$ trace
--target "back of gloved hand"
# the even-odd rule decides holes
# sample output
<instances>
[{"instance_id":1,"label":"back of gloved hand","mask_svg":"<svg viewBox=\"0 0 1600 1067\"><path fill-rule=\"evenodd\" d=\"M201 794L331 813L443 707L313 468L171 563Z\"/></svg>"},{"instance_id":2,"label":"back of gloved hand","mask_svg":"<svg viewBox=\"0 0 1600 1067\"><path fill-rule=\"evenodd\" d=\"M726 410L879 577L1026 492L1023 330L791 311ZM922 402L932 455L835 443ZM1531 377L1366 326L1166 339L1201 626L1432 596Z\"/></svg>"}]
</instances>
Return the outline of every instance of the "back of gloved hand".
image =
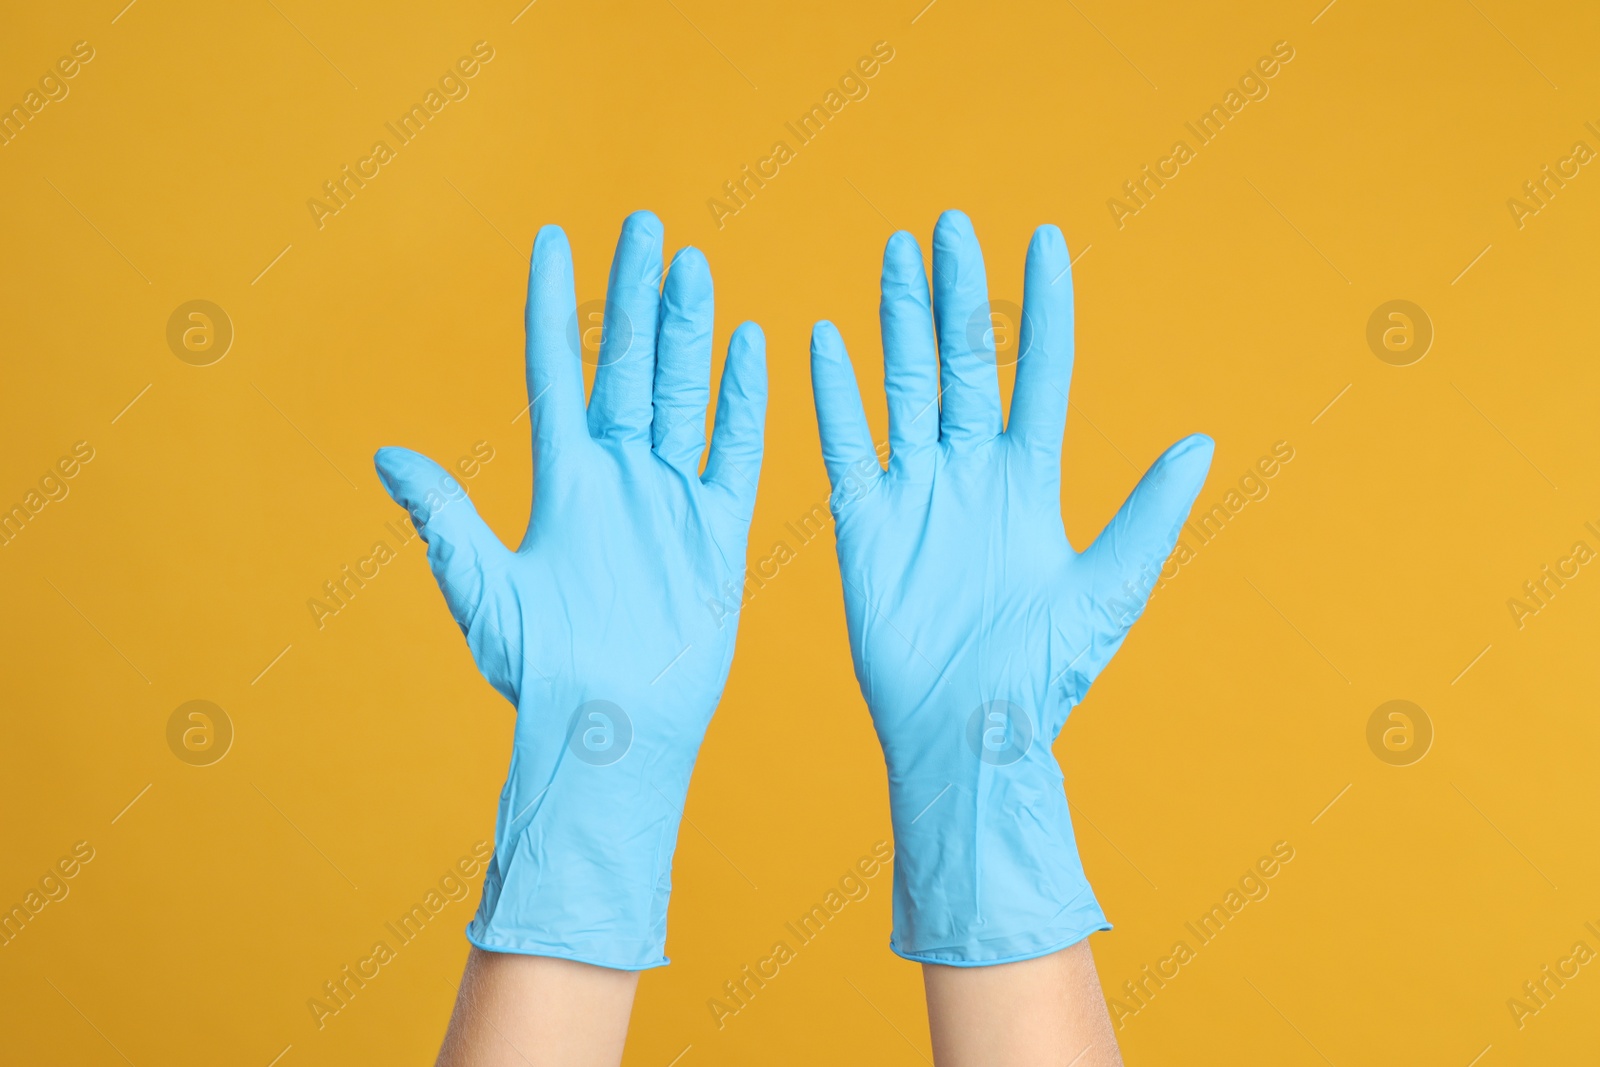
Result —
<instances>
[{"instance_id":1,"label":"back of gloved hand","mask_svg":"<svg viewBox=\"0 0 1600 1067\"><path fill-rule=\"evenodd\" d=\"M429 565L484 677L518 707L513 751L498 814L495 853L468 937L480 949L560 957L625 970L662 965L671 862L693 763L729 671L737 621L706 606L743 587L747 536L761 461L766 392L764 339L754 323L741 325L730 342L706 472L700 476L712 348L713 296L707 261L692 247L676 256L662 286L662 226L643 211L626 220L612 265L595 383L586 414L570 249L558 227L541 229L532 253L526 314L528 390L533 437L535 489L529 525L517 551L506 550L449 473L417 452L385 447L375 456L380 479L427 540Z\"/></svg>"},{"instance_id":2,"label":"back of gloved hand","mask_svg":"<svg viewBox=\"0 0 1600 1067\"><path fill-rule=\"evenodd\" d=\"M812 341L812 373L821 439L829 480L854 666L887 762L896 848L893 950L908 958L945 965L988 965L1048 954L1109 926L1082 871L1053 742L1138 617L1209 468L1213 444L1201 434L1185 438L1157 460L1101 535L1081 554L1067 541L1060 510L1060 461L1073 359L1073 302L1068 250L1056 227L1040 227L1028 250L1019 355L1009 426L1002 419L983 260L969 220L958 212L943 215L934 234L932 308L920 251L909 233L894 234L884 255L881 313L891 453L886 473L878 462L840 335L830 322L818 323Z\"/></svg>"}]
</instances>

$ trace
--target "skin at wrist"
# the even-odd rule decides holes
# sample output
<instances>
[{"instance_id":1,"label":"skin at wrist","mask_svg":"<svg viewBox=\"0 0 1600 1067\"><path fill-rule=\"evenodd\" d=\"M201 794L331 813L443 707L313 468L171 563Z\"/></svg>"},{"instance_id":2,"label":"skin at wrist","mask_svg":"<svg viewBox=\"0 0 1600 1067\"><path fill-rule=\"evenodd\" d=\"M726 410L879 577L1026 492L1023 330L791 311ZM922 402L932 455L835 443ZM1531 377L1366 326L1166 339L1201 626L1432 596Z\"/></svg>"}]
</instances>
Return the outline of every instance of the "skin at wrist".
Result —
<instances>
[{"instance_id":1,"label":"skin at wrist","mask_svg":"<svg viewBox=\"0 0 1600 1067\"><path fill-rule=\"evenodd\" d=\"M436 1067L613 1067L621 1062L638 976L637 972L598 967L562 959L472 950Z\"/></svg>"},{"instance_id":2,"label":"skin at wrist","mask_svg":"<svg viewBox=\"0 0 1600 1067\"><path fill-rule=\"evenodd\" d=\"M936 1067L1021 1067L1049 1063L1085 1067L1118 1067L1122 1064L1087 938L1059 952L1032 960L974 968L922 965Z\"/></svg>"}]
</instances>

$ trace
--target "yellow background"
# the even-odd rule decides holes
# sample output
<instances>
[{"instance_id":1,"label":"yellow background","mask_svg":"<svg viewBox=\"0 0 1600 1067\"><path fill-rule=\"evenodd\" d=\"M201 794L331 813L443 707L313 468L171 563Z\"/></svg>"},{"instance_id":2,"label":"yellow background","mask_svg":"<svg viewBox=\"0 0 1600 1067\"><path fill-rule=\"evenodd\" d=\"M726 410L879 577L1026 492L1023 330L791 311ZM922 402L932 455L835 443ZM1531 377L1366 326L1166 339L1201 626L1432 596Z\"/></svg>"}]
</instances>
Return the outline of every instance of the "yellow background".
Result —
<instances>
[{"instance_id":1,"label":"yellow background","mask_svg":"<svg viewBox=\"0 0 1600 1067\"><path fill-rule=\"evenodd\" d=\"M1093 940L1108 997L1158 957L1280 839L1296 858L1119 1033L1128 1063L1553 1064L1592 1062L1600 1031L1600 965L1590 964L1519 1031L1505 1002L1600 924L1595 705L1600 576L1591 564L1519 631L1505 602L1600 523L1594 323L1600 177L1590 165L1519 231L1505 202L1600 123L1600 12L1590 5L1472 0L1196 5L907 3L735 4L708 0L364 5L113 1L11 9L0 37L0 102L15 102L80 38L97 54L0 156L7 225L0 279L7 356L0 398L0 504L10 508L80 439L97 455L0 555L3 622L0 901L9 908L80 839L97 855L0 955L0 1058L16 1063L259 1064L430 1063L449 1013L480 880L319 1032L305 1003L491 830L513 712L479 677L414 542L319 632L305 604L398 518L369 465L376 446L405 443L448 463L487 440L496 457L468 484L490 524L514 542L527 513L530 472L520 349L527 248L541 223L564 225L575 249L580 300L599 298L621 217L650 206L675 246L701 246L718 281L718 351L742 318L766 327L772 378L767 460L750 546L760 556L826 494L806 374L808 324L830 316L852 347L877 435L884 431L876 316L879 255L894 226L927 240L940 209L964 207L984 240L994 300L1018 300L1027 235L1042 221L1060 224L1078 259L1079 348L1062 499L1069 534L1084 546L1161 448L1194 429L1218 440L1207 507L1280 439L1296 457L1165 589L1058 742L1089 876L1117 929ZM889 830L882 762L851 672L830 534L810 543L745 609L732 677L699 761L677 854L667 967L642 978L628 1064L921 1063L929 1050L918 968L890 955L887 874L720 1031L706 1005ZM320 231L305 204L481 39L496 50L470 88ZM1119 231L1105 203L1282 39L1296 55L1222 134ZM869 88L721 230L705 204L881 40L896 52ZM1379 362L1364 340L1368 315L1395 297L1421 304L1437 331L1427 358L1403 369ZM164 340L169 313L197 297L224 307L237 333L227 358L205 368L180 363ZM189 699L216 701L235 724L232 751L212 767L185 766L166 746L167 717ZM1421 763L1387 766L1366 745L1367 718L1390 698L1417 702L1437 734Z\"/></svg>"}]
</instances>

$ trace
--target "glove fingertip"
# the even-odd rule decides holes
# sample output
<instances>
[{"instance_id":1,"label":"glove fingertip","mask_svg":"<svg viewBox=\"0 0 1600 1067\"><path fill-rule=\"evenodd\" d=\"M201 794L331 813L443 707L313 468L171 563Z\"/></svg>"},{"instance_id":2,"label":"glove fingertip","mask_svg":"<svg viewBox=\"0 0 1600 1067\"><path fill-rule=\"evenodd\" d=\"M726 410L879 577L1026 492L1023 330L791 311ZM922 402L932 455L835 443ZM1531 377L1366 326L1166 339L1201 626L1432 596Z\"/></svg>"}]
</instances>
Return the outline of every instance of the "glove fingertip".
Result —
<instances>
[{"instance_id":1,"label":"glove fingertip","mask_svg":"<svg viewBox=\"0 0 1600 1067\"><path fill-rule=\"evenodd\" d=\"M1036 249L1041 253L1057 253L1066 251L1067 247L1063 233L1057 225L1050 223L1046 223L1037 227L1031 238L1031 249Z\"/></svg>"},{"instance_id":2,"label":"glove fingertip","mask_svg":"<svg viewBox=\"0 0 1600 1067\"><path fill-rule=\"evenodd\" d=\"M641 236L660 240L664 233L664 228L658 216L653 212L647 209L639 209L629 214L626 218L624 224L625 228L638 231Z\"/></svg>"},{"instance_id":3,"label":"glove fingertip","mask_svg":"<svg viewBox=\"0 0 1600 1067\"><path fill-rule=\"evenodd\" d=\"M962 241L975 236L975 229L968 215L961 210L952 208L942 212L935 225L935 241L936 245L944 241Z\"/></svg>"},{"instance_id":4,"label":"glove fingertip","mask_svg":"<svg viewBox=\"0 0 1600 1067\"><path fill-rule=\"evenodd\" d=\"M730 342L730 351L746 351L757 355L764 354L765 346L765 337L764 332L758 323L748 320L739 325L735 330Z\"/></svg>"},{"instance_id":5,"label":"glove fingertip","mask_svg":"<svg viewBox=\"0 0 1600 1067\"><path fill-rule=\"evenodd\" d=\"M671 303L679 304L706 299L711 290L712 281L709 264L703 252L693 245L680 248L670 259L663 290L664 298Z\"/></svg>"},{"instance_id":6,"label":"glove fingertip","mask_svg":"<svg viewBox=\"0 0 1600 1067\"><path fill-rule=\"evenodd\" d=\"M1184 482L1192 484L1192 493L1198 493L1209 471L1215 451L1215 442L1210 436L1196 432L1179 442L1170 449L1165 459Z\"/></svg>"},{"instance_id":7,"label":"glove fingertip","mask_svg":"<svg viewBox=\"0 0 1600 1067\"><path fill-rule=\"evenodd\" d=\"M397 494L399 490L400 469L409 450L392 446L385 446L376 451L373 458L374 468L381 484L390 497L400 503Z\"/></svg>"},{"instance_id":8,"label":"glove fingertip","mask_svg":"<svg viewBox=\"0 0 1600 1067\"><path fill-rule=\"evenodd\" d=\"M571 254L569 242L562 228L555 224L544 224L535 237L533 257L535 264L543 270L562 269L570 262Z\"/></svg>"},{"instance_id":9,"label":"glove fingertip","mask_svg":"<svg viewBox=\"0 0 1600 1067\"><path fill-rule=\"evenodd\" d=\"M915 236L908 231L898 230L891 235L886 242L884 259L886 267L896 271L909 272L913 267L920 268L922 264L922 253Z\"/></svg>"},{"instance_id":10,"label":"glove fingertip","mask_svg":"<svg viewBox=\"0 0 1600 1067\"><path fill-rule=\"evenodd\" d=\"M1203 433L1193 433L1183 439L1175 445L1173 452L1186 454L1192 451L1203 454L1205 462L1209 463L1215 449L1215 440L1208 435Z\"/></svg>"},{"instance_id":11,"label":"glove fingertip","mask_svg":"<svg viewBox=\"0 0 1600 1067\"><path fill-rule=\"evenodd\" d=\"M825 360L832 362L840 362L844 351L844 344L841 333L831 321L823 319L816 322L812 328L811 349L812 361Z\"/></svg>"}]
</instances>

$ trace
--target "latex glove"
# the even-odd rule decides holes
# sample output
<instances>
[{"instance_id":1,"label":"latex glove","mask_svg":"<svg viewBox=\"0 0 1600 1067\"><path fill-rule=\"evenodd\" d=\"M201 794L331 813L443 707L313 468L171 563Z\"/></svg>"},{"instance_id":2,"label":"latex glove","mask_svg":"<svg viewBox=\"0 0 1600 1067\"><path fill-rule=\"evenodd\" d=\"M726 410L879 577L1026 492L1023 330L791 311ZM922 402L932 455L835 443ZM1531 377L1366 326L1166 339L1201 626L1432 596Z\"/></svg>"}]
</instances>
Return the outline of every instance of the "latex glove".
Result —
<instances>
[{"instance_id":1,"label":"latex glove","mask_svg":"<svg viewBox=\"0 0 1600 1067\"><path fill-rule=\"evenodd\" d=\"M428 547L429 564L482 674L518 708L510 768L499 806L495 851L468 939L485 950L553 956L621 969L662 966L672 855L694 760L729 671L738 617L707 607L743 587L748 530L762 455L766 389L763 335L752 322L738 327L730 341L706 472L700 476L711 361L714 296L707 261L692 247L677 254L662 286L662 228L655 216L642 211L626 219L612 264L596 377L586 421L571 256L564 233L552 225L539 231L532 255L526 316L527 382L533 438L535 491L527 530L516 552L505 549L452 477L430 459L404 449L384 448L375 455L379 477L395 501L408 509Z\"/></svg>"},{"instance_id":2,"label":"latex glove","mask_svg":"<svg viewBox=\"0 0 1600 1067\"><path fill-rule=\"evenodd\" d=\"M990 965L1047 954L1109 927L1081 869L1053 741L1138 616L1209 468L1213 443L1200 434L1181 440L1156 461L1103 533L1081 554L1066 538L1060 510L1060 458L1073 358L1073 301L1068 250L1058 228L1039 227L1028 249L1019 360L1008 428L1002 421L983 260L969 220L948 211L934 230L932 314L921 252L909 233L893 234L884 254L881 313L891 450L887 473L879 466L847 354L835 326L821 321L812 334L812 373L823 454L834 490L831 498L854 667L886 757L896 846L892 948L907 958L947 965Z\"/></svg>"}]
</instances>

